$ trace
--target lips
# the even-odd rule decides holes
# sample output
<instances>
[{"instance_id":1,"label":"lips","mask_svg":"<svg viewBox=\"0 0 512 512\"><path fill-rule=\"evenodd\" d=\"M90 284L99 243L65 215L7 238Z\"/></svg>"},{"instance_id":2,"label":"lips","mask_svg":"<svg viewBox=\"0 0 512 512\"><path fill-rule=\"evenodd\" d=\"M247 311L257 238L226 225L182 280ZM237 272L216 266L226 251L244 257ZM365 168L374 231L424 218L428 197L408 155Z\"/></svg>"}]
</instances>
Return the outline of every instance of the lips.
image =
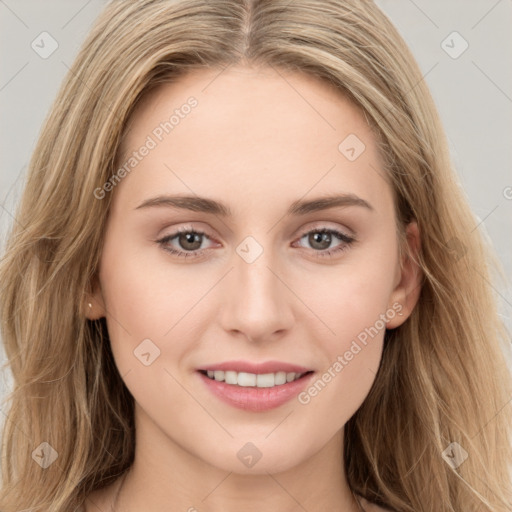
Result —
<instances>
[{"instance_id":1,"label":"lips","mask_svg":"<svg viewBox=\"0 0 512 512\"><path fill-rule=\"evenodd\" d=\"M303 366L277 361L272 361L261 363L256 363L245 361L230 361L204 366L197 372L207 389L223 402L241 409L257 412L261 412L281 406L299 394L311 379L314 371Z\"/></svg>"},{"instance_id":2,"label":"lips","mask_svg":"<svg viewBox=\"0 0 512 512\"><path fill-rule=\"evenodd\" d=\"M287 373L305 373L313 370L306 367L279 361L272 361L257 363L239 360L240 361L229 361L200 367L200 370L209 371L216 371L214 370L228 371L243 372L255 374L261 374L276 373L280 371L283 371Z\"/></svg>"}]
</instances>

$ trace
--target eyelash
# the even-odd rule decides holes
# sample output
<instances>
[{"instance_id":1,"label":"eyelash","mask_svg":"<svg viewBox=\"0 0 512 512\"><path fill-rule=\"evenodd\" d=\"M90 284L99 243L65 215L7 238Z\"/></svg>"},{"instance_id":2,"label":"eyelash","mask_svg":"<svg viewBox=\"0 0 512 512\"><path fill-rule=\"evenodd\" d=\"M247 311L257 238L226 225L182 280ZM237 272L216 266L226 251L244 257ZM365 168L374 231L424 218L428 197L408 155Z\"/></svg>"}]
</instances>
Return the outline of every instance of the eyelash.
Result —
<instances>
[{"instance_id":1,"label":"eyelash","mask_svg":"<svg viewBox=\"0 0 512 512\"><path fill-rule=\"evenodd\" d=\"M344 243L333 249L328 249L314 252L318 253L317 257L323 258L326 257L330 258L335 254L340 254L349 249L356 238L334 229L324 228L308 230L300 236L299 240L312 233L322 234L326 233L332 235ZM189 234L191 233L204 236L209 239L210 239L207 233L199 229L181 228L175 232L156 241L166 251L178 257L188 258L192 257L193 258L200 257L204 251L209 251L207 249L192 251L180 251L173 249L166 245L169 242L181 234Z\"/></svg>"}]
</instances>

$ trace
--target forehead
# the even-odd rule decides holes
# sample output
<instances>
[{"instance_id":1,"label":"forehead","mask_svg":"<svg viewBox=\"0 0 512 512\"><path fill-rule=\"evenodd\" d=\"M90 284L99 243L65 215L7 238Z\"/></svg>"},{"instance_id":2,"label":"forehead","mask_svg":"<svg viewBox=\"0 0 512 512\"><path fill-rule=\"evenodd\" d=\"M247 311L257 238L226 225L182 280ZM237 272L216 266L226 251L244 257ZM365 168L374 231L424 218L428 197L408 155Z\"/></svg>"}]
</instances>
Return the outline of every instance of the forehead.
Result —
<instances>
[{"instance_id":1,"label":"forehead","mask_svg":"<svg viewBox=\"0 0 512 512\"><path fill-rule=\"evenodd\" d=\"M254 194L259 191L279 197L279 192L288 192L293 201L315 187L317 192L343 189L361 195L379 196L387 185L375 136L361 110L331 85L313 76L273 69L236 66L223 69L194 70L172 82L162 84L145 97L131 116L118 165L122 165L151 138L153 147L116 191L127 188L133 201L143 193L170 188L174 191L216 195L227 187L245 189L250 186Z\"/></svg>"},{"instance_id":2,"label":"forehead","mask_svg":"<svg viewBox=\"0 0 512 512\"><path fill-rule=\"evenodd\" d=\"M293 133L306 132L305 128L309 127L309 131L334 135L340 129L340 121L358 132L362 138L373 137L363 112L340 91L326 81L302 72L293 72L267 67L228 66L224 69L195 69L170 82L159 85L144 97L130 118L126 147L139 135L142 129L147 131L148 123L161 122L169 118L173 111L178 111L192 97L198 100L198 108L194 108L192 122L200 116L201 125L213 120L218 128L237 125L248 130L249 124L267 134L282 129L285 125L294 126L297 121L303 126L297 126ZM343 111L342 120L336 115Z\"/></svg>"}]
</instances>

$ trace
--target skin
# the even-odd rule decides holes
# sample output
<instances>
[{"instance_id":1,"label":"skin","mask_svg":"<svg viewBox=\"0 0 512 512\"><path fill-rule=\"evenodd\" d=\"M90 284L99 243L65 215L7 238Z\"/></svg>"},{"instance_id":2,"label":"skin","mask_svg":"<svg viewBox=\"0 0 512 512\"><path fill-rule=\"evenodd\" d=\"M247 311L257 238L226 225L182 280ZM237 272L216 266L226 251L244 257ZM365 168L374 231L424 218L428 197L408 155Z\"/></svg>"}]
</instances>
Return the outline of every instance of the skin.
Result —
<instances>
[{"instance_id":1,"label":"skin","mask_svg":"<svg viewBox=\"0 0 512 512\"><path fill-rule=\"evenodd\" d=\"M392 190L379 171L382 166L375 139L361 111L331 87L311 76L239 65L225 70L194 71L172 84L163 84L137 107L122 148L126 155L139 148L154 129L192 95L199 103L115 188L91 309L87 313L90 319L106 316L114 357L121 376L136 400L136 455L116 504L116 511L226 511L359 510L347 485L342 462L344 426L367 397L380 365L385 327L306 405L295 399L267 412L242 411L218 400L206 388L195 370L203 365L235 359L258 361L278 360L306 366L321 376L351 345L361 331L376 324L379 316L398 304L403 314L388 318L387 329L395 328L407 319L419 296L419 270L406 256L400 266ZM136 209L144 200L165 194L202 196L224 202L233 212L233 218L161 206ZM300 216L284 214L291 203L332 194L353 193L369 203L372 209L354 205L328 209ZM205 231L197 258L181 258L167 252L155 241L181 227ZM120 481L88 496L86 511L109 510ZM303 234L325 227L356 236L357 241L349 246L335 237L323 245ZM337 148L349 134L355 134L367 146L357 159L350 161ZM160 349L160 355L147 367L134 356L134 350L147 337ZM247 236L252 236L264 251L253 263L247 263L235 250ZM247 442L253 443L263 455L253 467L245 467L236 454ZM416 224L408 225L408 242L413 253L420 243ZM186 252L186 240L176 238L166 246ZM317 254L342 246L346 249L326 258Z\"/></svg>"}]
</instances>

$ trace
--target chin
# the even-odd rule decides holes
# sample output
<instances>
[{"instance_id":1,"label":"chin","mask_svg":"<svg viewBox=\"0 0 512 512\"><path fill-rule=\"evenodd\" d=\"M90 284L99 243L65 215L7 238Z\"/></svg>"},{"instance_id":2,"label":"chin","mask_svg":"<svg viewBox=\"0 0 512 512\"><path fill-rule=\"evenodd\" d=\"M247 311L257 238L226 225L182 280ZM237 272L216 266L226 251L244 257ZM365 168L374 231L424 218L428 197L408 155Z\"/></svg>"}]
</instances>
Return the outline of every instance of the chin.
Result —
<instances>
[{"instance_id":1,"label":"chin","mask_svg":"<svg viewBox=\"0 0 512 512\"><path fill-rule=\"evenodd\" d=\"M236 441L231 445L219 450L219 446L216 447L215 454L219 454L212 460L204 459L209 463L222 470L242 475L263 475L284 472L298 465L308 458L308 454L304 453L299 453L295 446L285 447L276 439L277 443L270 443L262 439L260 442L253 437L254 442L248 441ZM244 439L250 439L249 436Z\"/></svg>"}]
</instances>

